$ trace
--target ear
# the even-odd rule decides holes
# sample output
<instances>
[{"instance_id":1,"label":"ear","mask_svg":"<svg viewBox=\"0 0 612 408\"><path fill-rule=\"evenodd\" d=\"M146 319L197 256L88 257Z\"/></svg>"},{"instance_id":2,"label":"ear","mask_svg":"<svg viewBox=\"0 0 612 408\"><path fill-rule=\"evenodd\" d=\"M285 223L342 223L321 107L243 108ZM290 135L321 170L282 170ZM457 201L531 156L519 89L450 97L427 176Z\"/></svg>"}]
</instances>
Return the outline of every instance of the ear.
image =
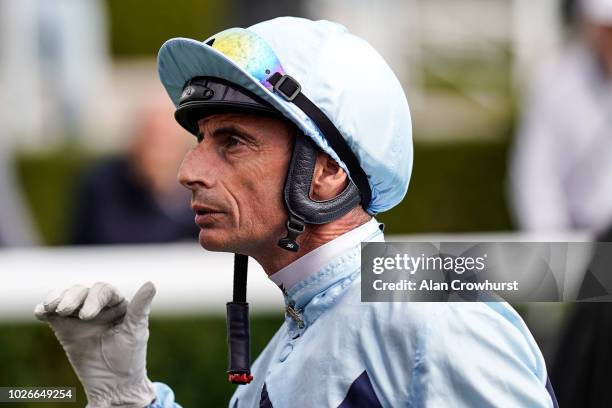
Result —
<instances>
[{"instance_id":1,"label":"ear","mask_svg":"<svg viewBox=\"0 0 612 408\"><path fill-rule=\"evenodd\" d=\"M310 196L312 200L323 201L331 199L337 196L345 189L348 184L348 177L342 168L327 154L319 151L317 155L311 186Z\"/></svg>"}]
</instances>

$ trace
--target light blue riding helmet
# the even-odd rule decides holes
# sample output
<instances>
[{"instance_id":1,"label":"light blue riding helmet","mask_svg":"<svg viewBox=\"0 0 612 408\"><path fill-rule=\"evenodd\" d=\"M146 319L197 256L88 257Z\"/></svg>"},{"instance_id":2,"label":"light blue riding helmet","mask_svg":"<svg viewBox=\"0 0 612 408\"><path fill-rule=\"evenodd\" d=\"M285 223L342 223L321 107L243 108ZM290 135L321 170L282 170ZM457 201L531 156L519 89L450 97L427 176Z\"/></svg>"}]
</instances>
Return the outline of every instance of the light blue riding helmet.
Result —
<instances>
[{"instance_id":1,"label":"light blue riding helmet","mask_svg":"<svg viewBox=\"0 0 612 408\"><path fill-rule=\"evenodd\" d=\"M202 42L185 38L173 38L162 45L158 57L158 68L160 79L175 105L178 106L188 81L196 77L212 77L222 79L246 89L271 105L299 127L303 133L338 163L361 190L358 173L362 172L370 191L370 198L364 208L371 214L383 212L397 205L405 196L412 171L413 157L411 118L407 100L399 81L384 60L366 41L352 34L342 25L327 21L312 21L304 18L280 17L245 28L235 28L223 31ZM338 152L344 148L337 143L330 142L329 124L315 114L317 110L330 120L350 152ZM304 107L304 98L313 105Z\"/></svg>"}]
</instances>

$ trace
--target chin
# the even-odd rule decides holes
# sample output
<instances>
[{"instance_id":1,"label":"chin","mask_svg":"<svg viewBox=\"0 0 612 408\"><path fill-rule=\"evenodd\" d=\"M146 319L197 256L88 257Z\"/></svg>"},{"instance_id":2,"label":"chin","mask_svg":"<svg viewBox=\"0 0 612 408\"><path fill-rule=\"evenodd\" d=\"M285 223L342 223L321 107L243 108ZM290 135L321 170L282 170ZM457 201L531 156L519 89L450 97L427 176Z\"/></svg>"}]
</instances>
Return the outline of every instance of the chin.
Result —
<instances>
[{"instance_id":1,"label":"chin","mask_svg":"<svg viewBox=\"0 0 612 408\"><path fill-rule=\"evenodd\" d=\"M222 232L214 232L210 230L201 230L199 234L199 243L201 247L209 251L222 252L231 252L234 250L234 246L232 245L232 241L227 239Z\"/></svg>"}]
</instances>

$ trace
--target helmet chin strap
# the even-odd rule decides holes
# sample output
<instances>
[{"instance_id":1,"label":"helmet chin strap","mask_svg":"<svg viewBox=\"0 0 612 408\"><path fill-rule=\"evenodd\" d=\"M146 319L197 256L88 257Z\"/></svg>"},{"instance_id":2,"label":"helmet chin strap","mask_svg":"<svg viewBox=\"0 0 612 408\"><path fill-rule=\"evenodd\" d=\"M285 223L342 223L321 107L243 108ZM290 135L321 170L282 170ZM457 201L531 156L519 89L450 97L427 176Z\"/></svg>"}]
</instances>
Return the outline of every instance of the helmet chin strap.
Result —
<instances>
[{"instance_id":1,"label":"helmet chin strap","mask_svg":"<svg viewBox=\"0 0 612 408\"><path fill-rule=\"evenodd\" d=\"M314 200L309 196L318 152L318 149L310 139L299 131L295 139L293 151L284 188L284 199L289 215L286 225L288 235L277 242L280 247L289 251L296 252L300 249L297 240L300 234L304 232L306 224L323 224L328 223L343 216L360 203L361 199L358 188L351 180L346 188L337 196L328 200L318 201Z\"/></svg>"}]
</instances>

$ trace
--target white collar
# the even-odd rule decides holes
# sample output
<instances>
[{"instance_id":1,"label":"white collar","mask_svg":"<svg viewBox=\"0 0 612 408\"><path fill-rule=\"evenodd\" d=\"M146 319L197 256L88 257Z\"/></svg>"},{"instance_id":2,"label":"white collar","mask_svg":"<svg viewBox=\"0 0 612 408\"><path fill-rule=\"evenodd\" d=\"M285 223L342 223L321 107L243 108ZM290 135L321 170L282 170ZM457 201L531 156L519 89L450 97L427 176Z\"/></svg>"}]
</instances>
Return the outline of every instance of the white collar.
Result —
<instances>
[{"instance_id":1,"label":"white collar","mask_svg":"<svg viewBox=\"0 0 612 408\"><path fill-rule=\"evenodd\" d=\"M333 260L357 245L366 240L378 231L380 231L378 222L374 218L360 226L347 232L304 255L268 277L284 291L289 290L292 286L321 269ZM382 234L378 234L373 241L383 240Z\"/></svg>"}]
</instances>

